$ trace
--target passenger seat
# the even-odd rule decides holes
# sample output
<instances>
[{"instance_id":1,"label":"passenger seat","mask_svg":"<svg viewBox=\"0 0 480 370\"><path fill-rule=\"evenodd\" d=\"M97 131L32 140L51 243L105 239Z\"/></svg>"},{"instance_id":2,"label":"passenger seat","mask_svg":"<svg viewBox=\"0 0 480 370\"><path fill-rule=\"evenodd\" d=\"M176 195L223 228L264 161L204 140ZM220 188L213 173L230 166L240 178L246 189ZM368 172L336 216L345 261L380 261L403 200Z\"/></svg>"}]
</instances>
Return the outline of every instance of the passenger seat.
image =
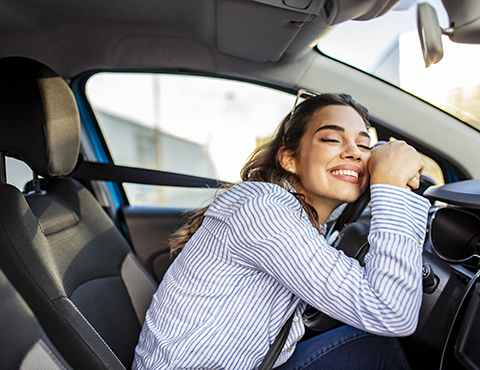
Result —
<instances>
[{"instance_id":1,"label":"passenger seat","mask_svg":"<svg viewBox=\"0 0 480 370\"><path fill-rule=\"evenodd\" d=\"M24 193L4 181L0 185L0 267L34 312L52 342L74 369L119 369L130 368L144 317L157 284L142 268L122 235L94 197L82 184L68 176L74 169L79 155L80 139L80 121L75 99L69 86L53 71L41 63L27 58L9 57L0 60L0 170L4 173L5 161L4 154L24 161L40 179L32 182Z\"/></svg>"},{"instance_id":2,"label":"passenger seat","mask_svg":"<svg viewBox=\"0 0 480 370\"><path fill-rule=\"evenodd\" d=\"M29 307L8 280L0 269L0 362L2 370L70 370L71 368L66 362L53 345L48 338Z\"/></svg>"}]
</instances>

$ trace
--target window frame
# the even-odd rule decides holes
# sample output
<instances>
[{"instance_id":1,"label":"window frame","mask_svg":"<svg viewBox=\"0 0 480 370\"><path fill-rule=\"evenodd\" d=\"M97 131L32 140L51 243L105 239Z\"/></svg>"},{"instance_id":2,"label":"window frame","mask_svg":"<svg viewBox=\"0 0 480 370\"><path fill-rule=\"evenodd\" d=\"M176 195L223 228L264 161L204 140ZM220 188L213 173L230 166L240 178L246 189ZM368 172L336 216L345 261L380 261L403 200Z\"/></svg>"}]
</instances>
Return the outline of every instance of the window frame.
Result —
<instances>
[{"instance_id":1,"label":"window frame","mask_svg":"<svg viewBox=\"0 0 480 370\"><path fill-rule=\"evenodd\" d=\"M135 70L97 70L82 75L72 81L71 86L74 92L80 113L82 130L82 154L90 160L95 160L101 163L114 163L113 159L95 114L86 95L86 81L97 73L148 73L208 77L240 82L244 82L263 87L271 88L283 92L291 94L293 100L298 90L290 88L243 79L219 75L190 72L165 71ZM389 125L370 116L371 124L376 128L380 141L388 135L407 142L432 159L439 165L443 173L445 183L454 182L471 178L468 172L459 164L419 142L412 135L392 129ZM112 212L125 205L130 205L123 183L108 182L102 190L111 201L110 207ZM90 150L87 156L86 148L89 144ZM317 52L323 54L318 49Z\"/></svg>"}]
</instances>

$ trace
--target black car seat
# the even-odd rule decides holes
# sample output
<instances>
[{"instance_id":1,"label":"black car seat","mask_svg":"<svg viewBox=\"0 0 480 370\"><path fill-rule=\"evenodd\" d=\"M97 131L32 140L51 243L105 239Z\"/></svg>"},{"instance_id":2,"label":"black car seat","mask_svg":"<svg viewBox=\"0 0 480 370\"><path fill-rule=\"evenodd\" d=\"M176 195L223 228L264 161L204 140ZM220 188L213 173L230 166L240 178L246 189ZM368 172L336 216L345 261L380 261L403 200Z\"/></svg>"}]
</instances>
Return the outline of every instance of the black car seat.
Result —
<instances>
[{"instance_id":1,"label":"black car seat","mask_svg":"<svg viewBox=\"0 0 480 370\"><path fill-rule=\"evenodd\" d=\"M40 370L70 370L71 368L66 362L49 340L30 308L8 280L0 269L0 362L2 370L27 370L31 369Z\"/></svg>"},{"instance_id":2,"label":"black car seat","mask_svg":"<svg viewBox=\"0 0 480 370\"><path fill-rule=\"evenodd\" d=\"M137 261L125 239L91 193L77 181L66 176L74 169L78 158L80 143L80 129L79 116L74 96L65 81L43 64L26 58L10 57L0 60L0 158L0 169L5 166L4 155L12 156L25 162L40 179L33 181L24 193L5 182L5 170L1 169L0 200L0 267L33 310L50 339L74 369L121 369L130 367L145 314L157 285Z\"/></svg>"}]
</instances>

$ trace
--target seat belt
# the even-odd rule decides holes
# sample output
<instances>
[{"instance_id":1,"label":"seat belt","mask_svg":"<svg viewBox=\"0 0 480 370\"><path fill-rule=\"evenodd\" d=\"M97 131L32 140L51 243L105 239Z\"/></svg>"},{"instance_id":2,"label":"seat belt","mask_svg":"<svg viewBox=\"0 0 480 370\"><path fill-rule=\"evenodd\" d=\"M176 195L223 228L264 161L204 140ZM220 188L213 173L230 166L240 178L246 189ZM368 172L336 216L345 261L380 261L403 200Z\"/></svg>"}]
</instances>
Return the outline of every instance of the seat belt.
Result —
<instances>
[{"instance_id":1,"label":"seat belt","mask_svg":"<svg viewBox=\"0 0 480 370\"><path fill-rule=\"evenodd\" d=\"M277 335L274 342L267 353L262 362L260 366L257 370L271 370L277 360L286 341L289 334L293 319L295 315L295 310L285 323Z\"/></svg>"},{"instance_id":2,"label":"seat belt","mask_svg":"<svg viewBox=\"0 0 480 370\"><path fill-rule=\"evenodd\" d=\"M79 161L75 169L70 175L75 178L86 180L98 180L116 182L120 183L125 182L143 184L166 186L191 187L205 187L218 188L227 185L231 185L231 183L208 178L179 174L170 172L115 165L110 163L89 162L80 157ZM280 354L289 334L295 312L295 310L282 327L269 350L263 360L258 370L268 370L272 369Z\"/></svg>"},{"instance_id":3,"label":"seat belt","mask_svg":"<svg viewBox=\"0 0 480 370\"><path fill-rule=\"evenodd\" d=\"M230 185L230 183L209 178L194 176L162 171L139 168L134 167L120 166L114 164L108 163L91 162L80 159L76 167L70 176L80 179L87 180L99 180L123 183L123 182L153 185L185 187L202 187L219 188L226 185Z\"/></svg>"}]
</instances>

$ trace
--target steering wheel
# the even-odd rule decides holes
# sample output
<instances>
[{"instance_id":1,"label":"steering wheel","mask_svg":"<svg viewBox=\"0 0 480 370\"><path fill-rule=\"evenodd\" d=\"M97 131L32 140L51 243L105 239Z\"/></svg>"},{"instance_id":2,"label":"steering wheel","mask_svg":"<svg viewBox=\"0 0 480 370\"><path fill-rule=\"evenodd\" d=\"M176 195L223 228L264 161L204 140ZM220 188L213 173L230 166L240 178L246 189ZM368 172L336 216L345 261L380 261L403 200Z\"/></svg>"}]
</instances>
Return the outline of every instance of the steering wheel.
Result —
<instances>
[{"instance_id":1,"label":"steering wheel","mask_svg":"<svg viewBox=\"0 0 480 370\"><path fill-rule=\"evenodd\" d=\"M365 266L364 257L370 247L367 240L369 229L369 225L362 223L356 221L370 201L370 192L368 188L355 202L348 205L329 230L327 237L339 233L333 245L337 249L342 250L348 256L357 259L362 266ZM330 329L340 322L323 313L312 306L308 305L302 316L305 326L315 331L325 331Z\"/></svg>"},{"instance_id":2,"label":"steering wheel","mask_svg":"<svg viewBox=\"0 0 480 370\"><path fill-rule=\"evenodd\" d=\"M360 222L356 222L370 201L370 191L368 187L367 190L354 202L348 205L329 230L326 238L329 239L336 234L338 234L333 244L336 249L341 250L349 257L357 259L361 266L365 266L364 258L369 248L369 244L367 239L369 230L369 225ZM330 329L339 323L337 320L332 318L313 307L308 305L303 314L303 321L305 326L315 331L325 331ZM412 190L416 193L421 195L430 185L436 185L436 181L427 175L422 174L420 177L420 185L418 189Z\"/></svg>"}]
</instances>

